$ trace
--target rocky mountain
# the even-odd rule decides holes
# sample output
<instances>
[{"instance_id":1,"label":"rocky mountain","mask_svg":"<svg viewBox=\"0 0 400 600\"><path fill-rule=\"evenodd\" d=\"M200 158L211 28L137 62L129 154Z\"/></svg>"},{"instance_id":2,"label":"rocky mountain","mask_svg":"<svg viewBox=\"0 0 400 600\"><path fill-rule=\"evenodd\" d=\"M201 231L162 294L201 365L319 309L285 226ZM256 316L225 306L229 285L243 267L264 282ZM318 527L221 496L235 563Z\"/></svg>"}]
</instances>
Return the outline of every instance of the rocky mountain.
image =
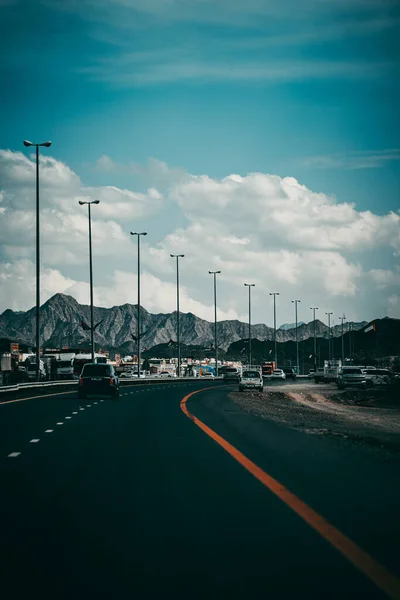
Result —
<instances>
[{"instance_id":1,"label":"rocky mountain","mask_svg":"<svg viewBox=\"0 0 400 600\"><path fill-rule=\"evenodd\" d=\"M282 330L288 330L293 329L296 327L296 323L289 323L291 324L286 323L279 326L279 329ZM298 321L298 326L303 325L306 323L302 321Z\"/></svg>"},{"instance_id":2,"label":"rocky mountain","mask_svg":"<svg viewBox=\"0 0 400 600\"><path fill-rule=\"evenodd\" d=\"M47 348L74 347L88 347L90 340L90 331L84 331L81 325L81 319L90 324L90 306L79 304L73 297L62 294L56 294L41 306L41 335L42 345ZM136 334L138 309L137 305L125 304L108 308L94 307L94 323L100 323L95 332L95 340L96 348L120 350L126 353L134 352L136 345L132 336ZM142 306L140 312L141 316L142 330L145 334L142 339L143 348L149 348L176 339L176 312L164 314L150 314ZM35 307L25 312L17 312L7 309L0 316L0 336L17 342L35 345ZM214 323L198 318L193 313L180 313L181 342L190 345L209 345L214 337ZM248 324L235 320L218 322L218 337L221 348L226 350L231 343L248 337ZM272 340L274 336L273 328L260 324L251 325L251 336L260 340ZM314 336L314 322L298 326L298 340L304 340ZM295 341L295 329L277 329L277 342ZM328 327L318 319L315 324L317 337L328 338ZM332 334L335 338L341 334L341 325L332 328ZM367 322L353 323L353 329L361 329Z\"/></svg>"}]
</instances>

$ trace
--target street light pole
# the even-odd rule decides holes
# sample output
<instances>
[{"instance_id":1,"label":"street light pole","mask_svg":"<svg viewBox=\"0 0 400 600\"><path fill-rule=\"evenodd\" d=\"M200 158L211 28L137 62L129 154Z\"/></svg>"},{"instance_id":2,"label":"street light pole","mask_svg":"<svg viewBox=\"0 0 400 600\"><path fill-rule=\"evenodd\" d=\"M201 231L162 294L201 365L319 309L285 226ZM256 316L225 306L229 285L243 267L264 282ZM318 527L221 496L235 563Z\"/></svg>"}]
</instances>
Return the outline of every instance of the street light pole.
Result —
<instances>
[{"instance_id":1,"label":"street light pole","mask_svg":"<svg viewBox=\"0 0 400 600\"><path fill-rule=\"evenodd\" d=\"M33 143L25 139L23 143L25 147L35 146L36 152L36 380L40 382L40 222L39 199L39 147L51 147L51 142L49 141L38 144Z\"/></svg>"},{"instance_id":2,"label":"street light pole","mask_svg":"<svg viewBox=\"0 0 400 600\"><path fill-rule=\"evenodd\" d=\"M251 287L255 287L255 284L250 284L244 283L244 286L248 287L249 293L249 326L248 324L249 332L249 347L248 351L249 361L249 366L250 368L252 359L251 342Z\"/></svg>"},{"instance_id":3,"label":"street light pole","mask_svg":"<svg viewBox=\"0 0 400 600\"><path fill-rule=\"evenodd\" d=\"M296 355L297 375L301 374L300 373L299 366L299 356L298 335L298 325L297 308L297 304L301 302L300 300L292 300L291 302L295 304L295 312L296 332Z\"/></svg>"},{"instance_id":4,"label":"street light pole","mask_svg":"<svg viewBox=\"0 0 400 600\"><path fill-rule=\"evenodd\" d=\"M180 340L180 326L179 303L179 258L182 258L186 255L182 254L178 255L170 254L170 257L176 258L177 288L177 336L178 358L178 377L180 377L181 371L181 361Z\"/></svg>"},{"instance_id":5,"label":"street light pole","mask_svg":"<svg viewBox=\"0 0 400 600\"><path fill-rule=\"evenodd\" d=\"M91 204L99 204L100 202L98 199L93 201L78 201L80 205L88 204L88 212L89 234L89 260L90 282L90 311L91 327L90 325L91 333L91 359L93 363L95 359L94 336L94 327L93 304L93 277L92 254L92 246L91 223Z\"/></svg>"},{"instance_id":6,"label":"street light pole","mask_svg":"<svg viewBox=\"0 0 400 600\"><path fill-rule=\"evenodd\" d=\"M269 293L269 295L274 297L274 353L275 363L275 367L276 369L278 365L277 356L277 349L276 330L276 296L281 294L277 293Z\"/></svg>"},{"instance_id":7,"label":"street light pole","mask_svg":"<svg viewBox=\"0 0 400 600\"><path fill-rule=\"evenodd\" d=\"M342 366L344 362L344 322L346 318L344 314L343 315L343 316L338 318L341 320L342 324L342 341L341 345L342 361Z\"/></svg>"},{"instance_id":8,"label":"street light pole","mask_svg":"<svg viewBox=\"0 0 400 600\"><path fill-rule=\"evenodd\" d=\"M314 312L320 308L317 307L310 307L310 310L313 310L314 333L314 373L316 373L317 365L317 354L316 335L316 312Z\"/></svg>"},{"instance_id":9,"label":"street light pole","mask_svg":"<svg viewBox=\"0 0 400 600\"><path fill-rule=\"evenodd\" d=\"M334 313L332 312L328 312L324 313L328 316L328 326L329 330L328 339L328 352L329 360L331 360L331 333L330 316Z\"/></svg>"},{"instance_id":10,"label":"street light pole","mask_svg":"<svg viewBox=\"0 0 400 600\"><path fill-rule=\"evenodd\" d=\"M209 271L209 274L213 274L214 284L214 332L215 354L215 363L216 375L218 378L218 349L217 326L217 292L216 275L221 273L221 271Z\"/></svg>"},{"instance_id":11,"label":"street light pole","mask_svg":"<svg viewBox=\"0 0 400 600\"><path fill-rule=\"evenodd\" d=\"M137 303L138 308L137 311L137 344L138 378L140 378L140 371L141 353L140 355L141 347L140 343L141 339L141 325L140 306L141 308L140 299L140 236L144 236L147 235L147 232L139 232L141 233L131 231L130 234L137 237L137 259L138 263L137 270L138 274L137 285L138 283L137 294L138 298Z\"/></svg>"}]
</instances>

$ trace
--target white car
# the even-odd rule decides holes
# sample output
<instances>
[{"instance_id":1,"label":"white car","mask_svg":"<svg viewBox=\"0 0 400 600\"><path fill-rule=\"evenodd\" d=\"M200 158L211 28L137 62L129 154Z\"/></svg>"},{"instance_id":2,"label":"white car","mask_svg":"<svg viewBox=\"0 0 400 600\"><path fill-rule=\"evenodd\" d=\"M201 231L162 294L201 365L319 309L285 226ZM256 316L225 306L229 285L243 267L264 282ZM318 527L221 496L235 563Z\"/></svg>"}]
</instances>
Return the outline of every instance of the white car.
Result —
<instances>
[{"instance_id":1,"label":"white car","mask_svg":"<svg viewBox=\"0 0 400 600\"><path fill-rule=\"evenodd\" d=\"M242 374L239 383L239 391L241 392L246 389L255 389L261 392L263 391L263 382L262 373L257 370L245 370Z\"/></svg>"},{"instance_id":2,"label":"white car","mask_svg":"<svg viewBox=\"0 0 400 600\"><path fill-rule=\"evenodd\" d=\"M133 376L133 372L123 372L119 374L119 378L132 378Z\"/></svg>"},{"instance_id":3,"label":"white car","mask_svg":"<svg viewBox=\"0 0 400 600\"><path fill-rule=\"evenodd\" d=\"M163 371L159 373L160 378L171 378L176 377L176 373L167 371Z\"/></svg>"},{"instance_id":4,"label":"white car","mask_svg":"<svg viewBox=\"0 0 400 600\"><path fill-rule=\"evenodd\" d=\"M283 370L281 369L277 369L273 371L271 375L271 379L280 379L285 380L286 378L286 376Z\"/></svg>"},{"instance_id":5,"label":"white car","mask_svg":"<svg viewBox=\"0 0 400 600\"><path fill-rule=\"evenodd\" d=\"M386 369L368 368L364 370L365 379L367 383L367 387L380 386L389 386L390 382L392 376L390 371Z\"/></svg>"},{"instance_id":6,"label":"white car","mask_svg":"<svg viewBox=\"0 0 400 600\"><path fill-rule=\"evenodd\" d=\"M214 374L210 371L204 371L203 370L202 377L212 379L214 379Z\"/></svg>"}]
</instances>

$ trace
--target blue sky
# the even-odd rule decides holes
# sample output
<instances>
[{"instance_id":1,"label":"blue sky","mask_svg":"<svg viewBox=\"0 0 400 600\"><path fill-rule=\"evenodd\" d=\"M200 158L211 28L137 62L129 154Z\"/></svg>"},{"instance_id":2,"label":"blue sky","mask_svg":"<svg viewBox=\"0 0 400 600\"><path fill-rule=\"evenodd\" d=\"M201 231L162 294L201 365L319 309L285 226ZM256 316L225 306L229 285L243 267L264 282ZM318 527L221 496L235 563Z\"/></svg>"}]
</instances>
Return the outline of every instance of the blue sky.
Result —
<instances>
[{"instance_id":1,"label":"blue sky","mask_svg":"<svg viewBox=\"0 0 400 600\"><path fill-rule=\"evenodd\" d=\"M105 171L98 167L97 160L105 154L117 164L145 164L151 157L188 173L219 179L234 173L244 176L253 172L292 177L313 191L336 197L339 203L354 203L357 210L382 215L399 208L400 143L399 138L399 39L397 31L400 20L398 3L388 0L283 0L279 3L266 0L80 0L0 0L0 42L4 59L0 64L2 121L0 147L20 152L22 139L52 139L51 156L69 166L87 186L113 185L143 192L152 183L128 169ZM165 207L153 220L159 238L188 221L182 212ZM390 251L381 249L381 263L396 264ZM378 268L375 250L364 251Z\"/></svg>"}]
</instances>

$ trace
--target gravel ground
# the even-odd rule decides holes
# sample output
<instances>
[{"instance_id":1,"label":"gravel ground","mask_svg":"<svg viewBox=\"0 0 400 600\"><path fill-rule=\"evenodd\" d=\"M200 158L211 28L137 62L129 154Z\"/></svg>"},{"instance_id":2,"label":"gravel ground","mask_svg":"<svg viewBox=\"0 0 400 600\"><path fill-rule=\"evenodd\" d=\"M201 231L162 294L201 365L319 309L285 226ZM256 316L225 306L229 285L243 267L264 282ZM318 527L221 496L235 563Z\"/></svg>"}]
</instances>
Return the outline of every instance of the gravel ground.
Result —
<instances>
[{"instance_id":1,"label":"gravel ground","mask_svg":"<svg viewBox=\"0 0 400 600\"><path fill-rule=\"evenodd\" d=\"M241 393L234 391L229 396L231 400L245 410L262 418L276 421L309 434L337 436L372 446L377 446L392 451L400 452L400 403L395 403L384 390L371 391L349 390L339 392L335 386L304 381L305 382L282 382L265 384L263 393L247 391Z\"/></svg>"}]
</instances>

